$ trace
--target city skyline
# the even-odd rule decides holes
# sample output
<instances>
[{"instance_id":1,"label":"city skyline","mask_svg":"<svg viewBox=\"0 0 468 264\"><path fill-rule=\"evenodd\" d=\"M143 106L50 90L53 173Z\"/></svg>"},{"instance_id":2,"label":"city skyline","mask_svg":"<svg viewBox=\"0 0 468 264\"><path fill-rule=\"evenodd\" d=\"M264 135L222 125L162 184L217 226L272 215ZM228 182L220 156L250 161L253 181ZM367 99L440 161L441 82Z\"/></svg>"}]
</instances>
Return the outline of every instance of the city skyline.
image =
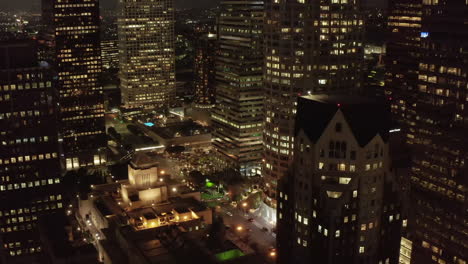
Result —
<instances>
[{"instance_id":1,"label":"city skyline","mask_svg":"<svg viewBox=\"0 0 468 264\"><path fill-rule=\"evenodd\" d=\"M361 0L228 0L217 1L135 0L75 0L46 0L26 2L20 0L8 2L25 10L10 12L3 0L0 4L0 203L0 263L11 264L99 263L146 264L200 263L265 264L468 264L468 227L466 206L468 199L468 27L468 0L397 0L383 1Z\"/></svg>"}]
</instances>

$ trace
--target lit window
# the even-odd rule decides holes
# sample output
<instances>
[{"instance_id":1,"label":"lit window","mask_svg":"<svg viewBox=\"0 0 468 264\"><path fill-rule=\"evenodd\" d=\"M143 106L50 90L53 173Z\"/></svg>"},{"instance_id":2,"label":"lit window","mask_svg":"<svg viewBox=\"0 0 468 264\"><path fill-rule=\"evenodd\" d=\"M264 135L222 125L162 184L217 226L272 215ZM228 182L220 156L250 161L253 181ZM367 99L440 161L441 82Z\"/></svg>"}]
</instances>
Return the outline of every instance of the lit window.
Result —
<instances>
[{"instance_id":1,"label":"lit window","mask_svg":"<svg viewBox=\"0 0 468 264\"><path fill-rule=\"evenodd\" d=\"M355 172L356 167L354 166L356 165L350 165L350 172Z\"/></svg>"},{"instance_id":2,"label":"lit window","mask_svg":"<svg viewBox=\"0 0 468 264\"><path fill-rule=\"evenodd\" d=\"M359 247L359 253L361 254L365 252L365 247L361 247L363 246Z\"/></svg>"},{"instance_id":3,"label":"lit window","mask_svg":"<svg viewBox=\"0 0 468 264\"><path fill-rule=\"evenodd\" d=\"M340 237L340 230L336 230L335 235L336 238Z\"/></svg>"},{"instance_id":4,"label":"lit window","mask_svg":"<svg viewBox=\"0 0 468 264\"><path fill-rule=\"evenodd\" d=\"M342 163L340 164L339 165L339 171L346 171L346 164Z\"/></svg>"},{"instance_id":5,"label":"lit window","mask_svg":"<svg viewBox=\"0 0 468 264\"><path fill-rule=\"evenodd\" d=\"M361 224L361 231L365 231L366 229L366 224Z\"/></svg>"},{"instance_id":6,"label":"lit window","mask_svg":"<svg viewBox=\"0 0 468 264\"><path fill-rule=\"evenodd\" d=\"M351 178L343 177L339 177L339 184L349 184L349 183L351 180Z\"/></svg>"},{"instance_id":7,"label":"lit window","mask_svg":"<svg viewBox=\"0 0 468 264\"><path fill-rule=\"evenodd\" d=\"M368 171L371 169L371 165L370 164L366 164L365 166L365 170Z\"/></svg>"},{"instance_id":8,"label":"lit window","mask_svg":"<svg viewBox=\"0 0 468 264\"><path fill-rule=\"evenodd\" d=\"M353 192L353 198L356 198L358 196L358 192L359 191L355 190Z\"/></svg>"},{"instance_id":9,"label":"lit window","mask_svg":"<svg viewBox=\"0 0 468 264\"><path fill-rule=\"evenodd\" d=\"M324 166L324 163L323 162L319 162L319 167L318 165L319 170L322 170Z\"/></svg>"}]
</instances>

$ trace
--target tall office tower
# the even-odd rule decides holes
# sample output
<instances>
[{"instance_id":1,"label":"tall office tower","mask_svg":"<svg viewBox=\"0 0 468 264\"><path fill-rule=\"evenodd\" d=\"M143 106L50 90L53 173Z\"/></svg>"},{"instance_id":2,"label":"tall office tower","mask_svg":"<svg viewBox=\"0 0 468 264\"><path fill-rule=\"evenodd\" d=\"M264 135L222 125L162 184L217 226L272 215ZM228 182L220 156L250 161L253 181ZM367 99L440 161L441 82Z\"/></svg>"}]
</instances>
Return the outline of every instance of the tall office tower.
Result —
<instances>
[{"instance_id":1,"label":"tall office tower","mask_svg":"<svg viewBox=\"0 0 468 264\"><path fill-rule=\"evenodd\" d=\"M466 161L468 154L467 127L468 115L466 111L467 104L468 72L468 32L466 27L468 22L468 5L464 0L441 1L408 1L394 0L393 7L403 7L395 11L389 22L392 37L388 46L387 64L397 66L389 68L388 92L393 99L392 109L395 116L400 121L412 154L410 203L411 207L408 228L409 233L405 239L406 248L413 250L404 263L468 263L468 238L467 209L468 175ZM417 47L405 53L406 44ZM399 17L400 23L394 22Z\"/></svg>"},{"instance_id":2,"label":"tall office tower","mask_svg":"<svg viewBox=\"0 0 468 264\"><path fill-rule=\"evenodd\" d=\"M104 39L106 40L102 40L100 45L101 49L102 64L104 69L114 69L118 68L119 63L118 62L118 53L119 55L118 46L118 41L113 39Z\"/></svg>"},{"instance_id":3,"label":"tall office tower","mask_svg":"<svg viewBox=\"0 0 468 264\"><path fill-rule=\"evenodd\" d=\"M122 99L125 106L131 107L136 106L143 106L151 108L168 106L171 97L175 96L175 56L174 15L173 0L120 0L119 5L118 30L119 41L120 73Z\"/></svg>"},{"instance_id":4,"label":"tall office tower","mask_svg":"<svg viewBox=\"0 0 468 264\"><path fill-rule=\"evenodd\" d=\"M400 231L403 220L400 213L401 203L398 196L398 187L391 170L389 147L390 109L388 104L356 96L335 96L314 95L299 97L295 126L294 159L289 175L279 180L277 240L279 263L327 263L331 264L344 263L398 263L400 243Z\"/></svg>"},{"instance_id":5,"label":"tall office tower","mask_svg":"<svg viewBox=\"0 0 468 264\"><path fill-rule=\"evenodd\" d=\"M56 105L53 89L54 82L52 71L47 66L39 66L34 44L28 41L0 42L0 200L0 238L2 245L0 252L0 259L2 263L16 263L21 260L25 263L35 263L22 258L35 258L41 251L41 245L37 228L37 220L42 215L54 212L63 208L60 184L61 168L59 158L59 152L56 113L55 109Z\"/></svg>"},{"instance_id":6,"label":"tall office tower","mask_svg":"<svg viewBox=\"0 0 468 264\"><path fill-rule=\"evenodd\" d=\"M55 33L55 63L58 74L57 88L59 95L59 103L60 135L62 142L66 169L70 170L85 166L99 165L104 164L106 159L105 150L106 146L103 89L99 80L102 69L100 42L100 29L99 6L98 0L53 0L54 5L52 10L54 19L52 26Z\"/></svg>"},{"instance_id":7,"label":"tall office tower","mask_svg":"<svg viewBox=\"0 0 468 264\"><path fill-rule=\"evenodd\" d=\"M215 101L215 60L217 39L217 35L212 33L204 33L197 42L195 61L195 107L200 108L213 108Z\"/></svg>"},{"instance_id":8,"label":"tall office tower","mask_svg":"<svg viewBox=\"0 0 468 264\"><path fill-rule=\"evenodd\" d=\"M286 174L292 161L294 140L293 136L296 101L298 95L305 94L335 93L339 92L352 93L360 89L363 58L363 21L360 15L360 0L333 0L313 1L309 0L287 1L267 0L265 5L266 17L264 32L265 40L265 78L264 82L265 90L265 131L264 136L265 158L263 174L268 184L266 192L269 197L266 201L273 209L276 205L276 191L277 181Z\"/></svg>"},{"instance_id":9,"label":"tall office tower","mask_svg":"<svg viewBox=\"0 0 468 264\"><path fill-rule=\"evenodd\" d=\"M212 113L212 120L214 129L213 138L213 143L223 166L237 170L244 176L252 176L259 172L262 155L262 140L263 106L262 73L263 60L262 49L263 1L246 1L228 0L222 2L218 25L219 41L216 62L216 105Z\"/></svg>"}]
</instances>

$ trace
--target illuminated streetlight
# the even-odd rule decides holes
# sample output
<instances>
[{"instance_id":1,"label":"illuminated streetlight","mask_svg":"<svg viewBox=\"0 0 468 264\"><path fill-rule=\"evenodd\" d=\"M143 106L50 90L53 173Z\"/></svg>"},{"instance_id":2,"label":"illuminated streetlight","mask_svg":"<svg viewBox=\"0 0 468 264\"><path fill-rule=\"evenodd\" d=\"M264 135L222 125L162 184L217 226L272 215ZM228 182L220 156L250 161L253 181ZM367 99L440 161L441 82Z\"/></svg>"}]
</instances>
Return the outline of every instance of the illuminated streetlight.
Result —
<instances>
[{"instance_id":1,"label":"illuminated streetlight","mask_svg":"<svg viewBox=\"0 0 468 264\"><path fill-rule=\"evenodd\" d=\"M243 203L242 204L243 207L247 207L248 204L245 202Z\"/></svg>"},{"instance_id":2,"label":"illuminated streetlight","mask_svg":"<svg viewBox=\"0 0 468 264\"><path fill-rule=\"evenodd\" d=\"M178 191L177 190L177 188L173 187L172 190L174 192Z\"/></svg>"},{"instance_id":3,"label":"illuminated streetlight","mask_svg":"<svg viewBox=\"0 0 468 264\"><path fill-rule=\"evenodd\" d=\"M276 253L277 252L274 251L270 252L270 256L273 257L277 256L276 255Z\"/></svg>"},{"instance_id":4,"label":"illuminated streetlight","mask_svg":"<svg viewBox=\"0 0 468 264\"><path fill-rule=\"evenodd\" d=\"M165 170L161 170L160 173L160 174L164 175L165 174Z\"/></svg>"},{"instance_id":5,"label":"illuminated streetlight","mask_svg":"<svg viewBox=\"0 0 468 264\"><path fill-rule=\"evenodd\" d=\"M238 231L242 231L243 229L243 227L241 226L237 226L236 230Z\"/></svg>"}]
</instances>

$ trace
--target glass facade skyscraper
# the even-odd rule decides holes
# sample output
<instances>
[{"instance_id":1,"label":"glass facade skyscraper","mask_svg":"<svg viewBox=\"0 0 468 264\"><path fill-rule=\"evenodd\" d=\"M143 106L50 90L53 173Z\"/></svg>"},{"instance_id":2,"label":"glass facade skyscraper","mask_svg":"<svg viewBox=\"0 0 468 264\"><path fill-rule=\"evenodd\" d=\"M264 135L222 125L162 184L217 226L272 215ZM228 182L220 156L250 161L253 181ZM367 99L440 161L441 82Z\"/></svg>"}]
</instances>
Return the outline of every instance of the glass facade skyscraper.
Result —
<instances>
[{"instance_id":1,"label":"glass facade skyscraper","mask_svg":"<svg viewBox=\"0 0 468 264\"><path fill-rule=\"evenodd\" d=\"M263 1L239 1L229 0L221 2L221 9L218 21L218 49L215 61L216 81L216 105L212 112L212 119L214 131L213 136L213 143L217 152L222 167L233 168L238 171L244 176L251 176L259 173L262 156L263 93L262 88L262 67L263 63L262 46L263 11Z\"/></svg>"},{"instance_id":2,"label":"glass facade skyscraper","mask_svg":"<svg viewBox=\"0 0 468 264\"><path fill-rule=\"evenodd\" d=\"M466 138L468 117L466 110L468 98L468 73L467 69L468 59L467 2L463 0L440 1L434 0L411 1L407 0L395 0L391 2L389 21L390 37L387 49L388 80L387 91L393 102L392 109L395 119L399 121L412 155L410 182L410 210L406 243L412 251L403 263L458 263L468 263L467 200L467 154L468 147Z\"/></svg>"},{"instance_id":3,"label":"glass facade skyscraper","mask_svg":"<svg viewBox=\"0 0 468 264\"><path fill-rule=\"evenodd\" d=\"M174 14L173 0L120 0L118 6L118 13L119 60L122 100L124 105L128 107L137 106L143 106L151 108L168 106L169 102L175 95L175 55Z\"/></svg>"},{"instance_id":4,"label":"glass facade skyscraper","mask_svg":"<svg viewBox=\"0 0 468 264\"><path fill-rule=\"evenodd\" d=\"M58 77L57 83L60 127L60 139L62 143L66 169L70 170L85 166L100 165L106 163L106 144L104 112L104 102L103 89L99 80L102 69L102 64L100 44L100 31L99 0L53 0L53 8L48 10L53 14L52 28L55 33L55 64Z\"/></svg>"}]
</instances>

